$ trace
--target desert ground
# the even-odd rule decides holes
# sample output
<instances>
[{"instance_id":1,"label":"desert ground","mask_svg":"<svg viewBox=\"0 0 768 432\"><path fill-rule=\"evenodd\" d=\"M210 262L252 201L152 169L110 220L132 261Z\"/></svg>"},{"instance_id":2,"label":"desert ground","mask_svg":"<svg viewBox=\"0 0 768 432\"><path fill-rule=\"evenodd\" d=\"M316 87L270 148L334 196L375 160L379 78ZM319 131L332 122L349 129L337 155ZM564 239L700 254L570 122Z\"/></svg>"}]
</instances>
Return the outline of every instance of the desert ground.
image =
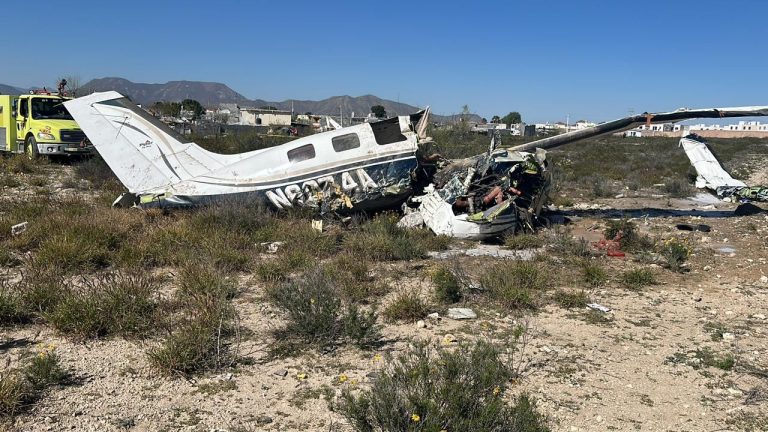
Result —
<instances>
[{"instance_id":1,"label":"desert ground","mask_svg":"<svg viewBox=\"0 0 768 432\"><path fill-rule=\"evenodd\" d=\"M393 228L396 214L370 215L342 222L327 222L321 234L311 229L311 214L278 215L249 207L170 212L109 208L121 187L99 160L33 162L4 158L0 210L2 281L0 289L0 429L25 431L243 431L274 430L359 431L342 405L345 398L369 391L415 343L437 352L458 353L480 341L495 347L509 375L492 393L508 406L518 405L522 394L534 402L537 426L518 430L589 431L768 431L768 212L758 207L754 214L735 215L739 203L723 202L691 186L685 158L672 140L612 139L551 153L557 176L548 216L551 223L529 233L486 244L438 238L425 230L409 233ZM728 170L751 184L765 184L768 141L752 140L734 149L725 139L716 146ZM359 318L358 332L331 319L331 333L318 333L323 324L300 319L296 308L324 302L323 283L336 287L328 309ZM601 245L609 229L631 230L633 242L620 245L624 256L609 256ZM410 430L430 430L423 412L390 412L410 418ZM455 320L448 316L451 308L470 308L477 317ZM11 236L11 225L28 222L26 231ZM45 375L28 386L21 381ZM114 285L142 293L114 290ZM605 306L606 313L586 304Z\"/></svg>"}]
</instances>

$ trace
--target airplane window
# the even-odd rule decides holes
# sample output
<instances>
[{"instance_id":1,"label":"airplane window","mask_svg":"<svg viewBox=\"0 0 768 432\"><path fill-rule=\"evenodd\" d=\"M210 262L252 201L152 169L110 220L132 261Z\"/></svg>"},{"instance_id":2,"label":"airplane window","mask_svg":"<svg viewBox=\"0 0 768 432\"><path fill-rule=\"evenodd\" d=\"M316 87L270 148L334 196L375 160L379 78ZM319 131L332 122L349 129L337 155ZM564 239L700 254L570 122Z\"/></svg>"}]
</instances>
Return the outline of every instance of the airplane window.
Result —
<instances>
[{"instance_id":1,"label":"airplane window","mask_svg":"<svg viewBox=\"0 0 768 432\"><path fill-rule=\"evenodd\" d=\"M377 144L382 145L390 144L403 141L407 139L401 132L398 118L394 116L394 118L371 123L371 127L373 131Z\"/></svg>"},{"instance_id":2,"label":"airplane window","mask_svg":"<svg viewBox=\"0 0 768 432\"><path fill-rule=\"evenodd\" d=\"M349 150L360 147L360 143L358 135L354 133L338 136L332 138L332 143L333 147L336 152L341 152Z\"/></svg>"},{"instance_id":3,"label":"airplane window","mask_svg":"<svg viewBox=\"0 0 768 432\"><path fill-rule=\"evenodd\" d=\"M288 158L290 162L298 162L314 158L315 156L315 150L313 144L309 144L287 151Z\"/></svg>"}]
</instances>

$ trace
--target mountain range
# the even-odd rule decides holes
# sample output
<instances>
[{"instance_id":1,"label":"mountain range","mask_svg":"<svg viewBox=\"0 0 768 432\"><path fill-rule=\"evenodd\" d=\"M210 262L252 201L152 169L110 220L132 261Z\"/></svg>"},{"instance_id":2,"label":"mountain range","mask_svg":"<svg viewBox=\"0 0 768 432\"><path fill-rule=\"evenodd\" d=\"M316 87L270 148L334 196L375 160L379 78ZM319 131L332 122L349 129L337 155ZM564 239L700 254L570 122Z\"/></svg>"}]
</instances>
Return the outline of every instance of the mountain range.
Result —
<instances>
[{"instance_id":1,"label":"mountain range","mask_svg":"<svg viewBox=\"0 0 768 432\"><path fill-rule=\"evenodd\" d=\"M355 97L347 96L334 96L319 101L305 100L268 101L260 99L249 99L222 83L194 81L172 81L162 84L135 83L123 78L110 77L91 80L82 86L78 93L80 95L96 92L114 90L130 97L134 102L142 104L151 104L158 101L178 102L184 99L193 99L208 107L217 106L221 103L233 103L243 107L252 107L256 108L268 106L283 110L292 110L297 113L305 113L337 115L341 107L346 117L353 113L357 116L366 116L373 105L382 105L389 116L411 114L420 110L421 108L407 104L380 98L373 95L367 95ZM433 115L435 121L450 121L454 116ZM472 114L470 120L479 121L480 117Z\"/></svg>"}]
</instances>

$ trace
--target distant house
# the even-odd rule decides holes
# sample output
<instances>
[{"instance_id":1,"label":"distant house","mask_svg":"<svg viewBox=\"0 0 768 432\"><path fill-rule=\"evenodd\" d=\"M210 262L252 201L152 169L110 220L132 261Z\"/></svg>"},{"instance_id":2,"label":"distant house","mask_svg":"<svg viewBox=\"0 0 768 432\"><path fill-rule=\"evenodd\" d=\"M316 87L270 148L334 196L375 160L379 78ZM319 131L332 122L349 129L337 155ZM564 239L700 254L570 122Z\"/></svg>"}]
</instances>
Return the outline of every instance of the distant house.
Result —
<instances>
[{"instance_id":1,"label":"distant house","mask_svg":"<svg viewBox=\"0 0 768 432\"><path fill-rule=\"evenodd\" d=\"M291 126L292 116L290 111L289 111L249 108L240 108L240 124L254 126L258 125L269 126Z\"/></svg>"}]
</instances>

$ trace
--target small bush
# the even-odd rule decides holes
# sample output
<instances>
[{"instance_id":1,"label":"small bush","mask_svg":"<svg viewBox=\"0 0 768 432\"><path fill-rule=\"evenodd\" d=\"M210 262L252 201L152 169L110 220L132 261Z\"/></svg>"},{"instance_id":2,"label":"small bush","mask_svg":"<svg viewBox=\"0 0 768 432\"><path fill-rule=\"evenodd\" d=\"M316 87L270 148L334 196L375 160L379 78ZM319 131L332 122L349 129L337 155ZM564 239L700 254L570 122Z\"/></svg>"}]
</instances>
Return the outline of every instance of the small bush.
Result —
<instances>
[{"instance_id":1,"label":"small bush","mask_svg":"<svg viewBox=\"0 0 768 432\"><path fill-rule=\"evenodd\" d=\"M267 288L267 294L271 301L287 314L288 324L279 332L286 338L297 338L305 342L322 346L330 346L345 340L361 346L369 345L379 339L379 329L376 323L377 316L375 311L362 312L355 304L344 306L339 295L338 288L331 276L320 268L309 271L291 281Z\"/></svg>"},{"instance_id":2,"label":"small bush","mask_svg":"<svg viewBox=\"0 0 768 432\"><path fill-rule=\"evenodd\" d=\"M414 290L402 290L397 292L393 300L387 306L383 312L384 317L390 321L416 321L423 318L429 313L429 309L427 303L423 300L418 292Z\"/></svg>"},{"instance_id":3,"label":"small bush","mask_svg":"<svg viewBox=\"0 0 768 432\"><path fill-rule=\"evenodd\" d=\"M10 172L16 174L34 174L41 171L41 167L48 162L43 158L33 160L26 156L19 154L20 155L15 155L5 160L5 169Z\"/></svg>"},{"instance_id":4,"label":"small bush","mask_svg":"<svg viewBox=\"0 0 768 432\"><path fill-rule=\"evenodd\" d=\"M354 344L359 347L364 348L375 345L381 337L380 328L376 323L377 319L377 315L375 310L363 311L355 304L351 304L347 307L343 317L343 323L344 335Z\"/></svg>"},{"instance_id":5,"label":"small bush","mask_svg":"<svg viewBox=\"0 0 768 432\"><path fill-rule=\"evenodd\" d=\"M4 280L0 280L0 326L4 326L9 324L13 324L25 321L27 317L25 312L22 307L21 301L18 293L13 286Z\"/></svg>"},{"instance_id":6,"label":"small bush","mask_svg":"<svg viewBox=\"0 0 768 432\"><path fill-rule=\"evenodd\" d=\"M696 192L696 189L684 179L676 178L674 179L666 180L663 190L672 197L679 198L684 198L688 197L692 195Z\"/></svg>"},{"instance_id":7,"label":"small bush","mask_svg":"<svg viewBox=\"0 0 768 432\"><path fill-rule=\"evenodd\" d=\"M539 248L543 246L544 242L542 238L533 234L523 233L519 234L504 237L504 244L507 248L516 250L531 249Z\"/></svg>"},{"instance_id":8,"label":"small bush","mask_svg":"<svg viewBox=\"0 0 768 432\"><path fill-rule=\"evenodd\" d=\"M237 359L229 339L235 333L234 322L235 312L230 304L223 302L216 302L203 309L189 311L182 321L174 325L174 329L166 338L161 345L150 350L148 354L151 363L162 372L169 375L179 374L186 377L203 371L216 370L232 365Z\"/></svg>"},{"instance_id":9,"label":"small bush","mask_svg":"<svg viewBox=\"0 0 768 432\"><path fill-rule=\"evenodd\" d=\"M434 349L424 344L415 344L411 349L388 361L371 388L355 393L348 389L343 391L336 410L346 417L356 431L438 431L442 430L479 431L543 432L548 430L544 416L538 412L532 400L526 394L515 398L515 404L510 406L503 397L507 383L515 375L501 358L499 350L488 343L480 342L472 346L462 346L455 350Z\"/></svg>"},{"instance_id":10,"label":"small bush","mask_svg":"<svg viewBox=\"0 0 768 432\"><path fill-rule=\"evenodd\" d=\"M436 236L425 229L409 229L401 228L396 225L398 221L396 215L381 215L344 236L343 243L343 248L353 255L360 255L376 261L399 260L408 260L426 257L427 250L445 250L450 243L450 239L444 236Z\"/></svg>"},{"instance_id":11,"label":"small bush","mask_svg":"<svg viewBox=\"0 0 768 432\"><path fill-rule=\"evenodd\" d=\"M112 335L120 335L126 337L144 335L154 328L154 316L157 303L153 298L157 290L157 283L153 278L139 274L109 273L85 281L84 286L80 288L71 287L65 291L54 307L44 315L45 319L58 330L66 334L82 338L91 338Z\"/></svg>"},{"instance_id":12,"label":"small bush","mask_svg":"<svg viewBox=\"0 0 768 432\"><path fill-rule=\"evenodd\" d=\"M462 299L461 285L459 279L448 269L442 266L441 266L432 273L432 281L435 286L435 295L438 301L449 304L455 303Z\"/></svg>"},{"instance_id":13,"label":"small bush","mask_svg":"<svg viewBox=\"0 0 768 432\"><path fill-rule=\"evenodd\" d=\"M192 261L188 263L181 269L178 280L179 289L176 294L178 298L185 302L207 304L210 298L214 298L214 300L228 300L234 298L237 292L236 285L226 278L222 272L210 264Z\"/></svg>"},{"instance_id":14,"label":"small bush","mask_svg":"<svg viewBox=\"0 0 768 432\"><path fill-rule=\"evenodd\" d=\"M12 370L7 370L0 373L0 419L11 418L20 412L27 406L32 403L35 397L35 390L20 371Z\"/></svg>"},{"instance_id":15,"label":"small bush","mask_svg":"<svg viewBox=\"0 0 768 432\"><path fill-rule=\"evenodd\" d=\"M666 262L668 267L672 270L677 272L681 272L685 270L684 264L687 260L692 252L692 248L689 242L683 239L673 238L663 241L659 248L659 252Z\"/></svg>"},{"instance_id":16,"label":"small bush","mask_svg":"<svg viewBox=\"0 0 768 432\"><path fill-rule=\"evenodd\" d=\"M656 283L655 276L651 270L645 269L636 269L623 272L621 278L622 283L627 287L634 290L637 290L645 286L651 285Z\"/></svg>"},{"instance_id":17,"label":"small bush","mask_svg":"<svg viewBox=\"0 0 768 432\"><path fill-rule=\"evenodd\" d=\"M697 349L694 355L694 357L700 360L702 365L710 367L714 367L726 371L732 370L735 364L735 357L730 353L723 356L717 356L711 349L704 347L706 348Z\"/></svg>"},{"instance_id":18,"label":"small bush","mask_svg":"<svg viewBox=\"0 0 768 432\"><path fill-rule=\"evenodd\" d=\"M628 251L643 251L652 249L653 245L653 241L646 236L639 234L636 225L627 219L622 219L618 220L608 220L604 235L606 239L611 240L617 239L622 249Z\"/></svg>"},{"instance_id":19,"label":"small bush","mask_svg":"<svg viewBox=\"0 0 768 432\"><path fill-rule=\"evenodd\" d=\"M370 303L372 297L379 297L385 294L389 291L389 287L384 281L377 281L371 276L369 262L365 259L358 258L346 253L342 253L330 262L323 265L323 270L334 282L343 300L353 303Z\"/></svg>"},{"instance_id":20,"label":"small bush","mask_svg":"<svg viewBox=\"0 0 768 432\"><path fill-rule=\"evenodd\" d=\"M533 309L537 307L539 295L550 286L550 280L541 263L517 261L510 264L504 263L495 265L485 270L480 280L481 287L488 292L492 299L499 302L503 307L511 309Z\"/></svg>"},{"instance_id":21,"label":"small bush","mask_svg":"<svg viewBox=\"0 0 768 432\"><path fill-rule=\"evenodd\" d=\"M42 264L37 261L32 261L26 268L26 272L22 274L22 278L16 288L17 288L22 311L30 316L39 317L49 312L59 304L69 290L69 286L62 275L60 269L52 263L48 263Z\"/></svg>"},{"instance_id":22,"label":"small bush","mask_svg":"<svg viewBox=\"0 0 768 432\"><path fill-rule=\"evenodd\" d=\"M590 262L588 261L584 261L581 266L584 280L589 286L593 287L597 287L601 286L606 282L607 278L607 274L603 268L599 264Z\"/></svg>"},{"instance_id":23,"label":"small bush","mask_svg":"<svg viewBox=\"0 0 768 432\"><path fill-rule=\"evenodd\" d=\"M41 350L37 355L33 356L24 369L24 373L27 380L33 387L36 391L41 391L48 387L64 383L68 379L70 374L61 367L60 359L53 346L49 345Z\"/></svg>"},{"instance_id":24,"label":"small bush","mask_svg":"<svg viewBox=\"0 0 768 432\"><path fill-rule=\"evenodd\" d=\"M582 290L574 292L559 290L553 296L554 301L561 307L565 309L580 308L584 308L589 303L589 299L586 293Z\"/></svg>"},{"instance_id":25,"label":"small bush","mask_svg":"<svg viewBox=\"0 0 768 432\"><path fill-rule=\"evenodd\" d=\"M570 255L578 257L587 257L591 254L588 242L584 238L574 239L570 229L566 228L556 227L551 234L552 245L551 246L555 252L565 255Z\"/></svg>"},{"instance_id":26,"label":"small bush","mask_svg":"<svg viewBox=\"0 0 768 432\"><path fill-rule=\"evenodd\" d=\"M112 192L116 192L123 188L119 180L100 155L97 155L82 161L74 165L74 170L76 177L85 179L90 182L93 189L100 190L108 189Z\"/></svg>"},{"instance_id":27,"label":"small bush","mask_svg":"<svg viewBox=\"0 0 768 432\"><path fill-rule=\"evenodd\" d=\"M66 383L70 377L70 373L63 369L60 363L60 359L53 346L49 345L41 350L38 354L34 356L21 368L10 368L0 372L0 420L11 419L16 415L36 402L49 387Z\"/></svg>"}]
</instances>

